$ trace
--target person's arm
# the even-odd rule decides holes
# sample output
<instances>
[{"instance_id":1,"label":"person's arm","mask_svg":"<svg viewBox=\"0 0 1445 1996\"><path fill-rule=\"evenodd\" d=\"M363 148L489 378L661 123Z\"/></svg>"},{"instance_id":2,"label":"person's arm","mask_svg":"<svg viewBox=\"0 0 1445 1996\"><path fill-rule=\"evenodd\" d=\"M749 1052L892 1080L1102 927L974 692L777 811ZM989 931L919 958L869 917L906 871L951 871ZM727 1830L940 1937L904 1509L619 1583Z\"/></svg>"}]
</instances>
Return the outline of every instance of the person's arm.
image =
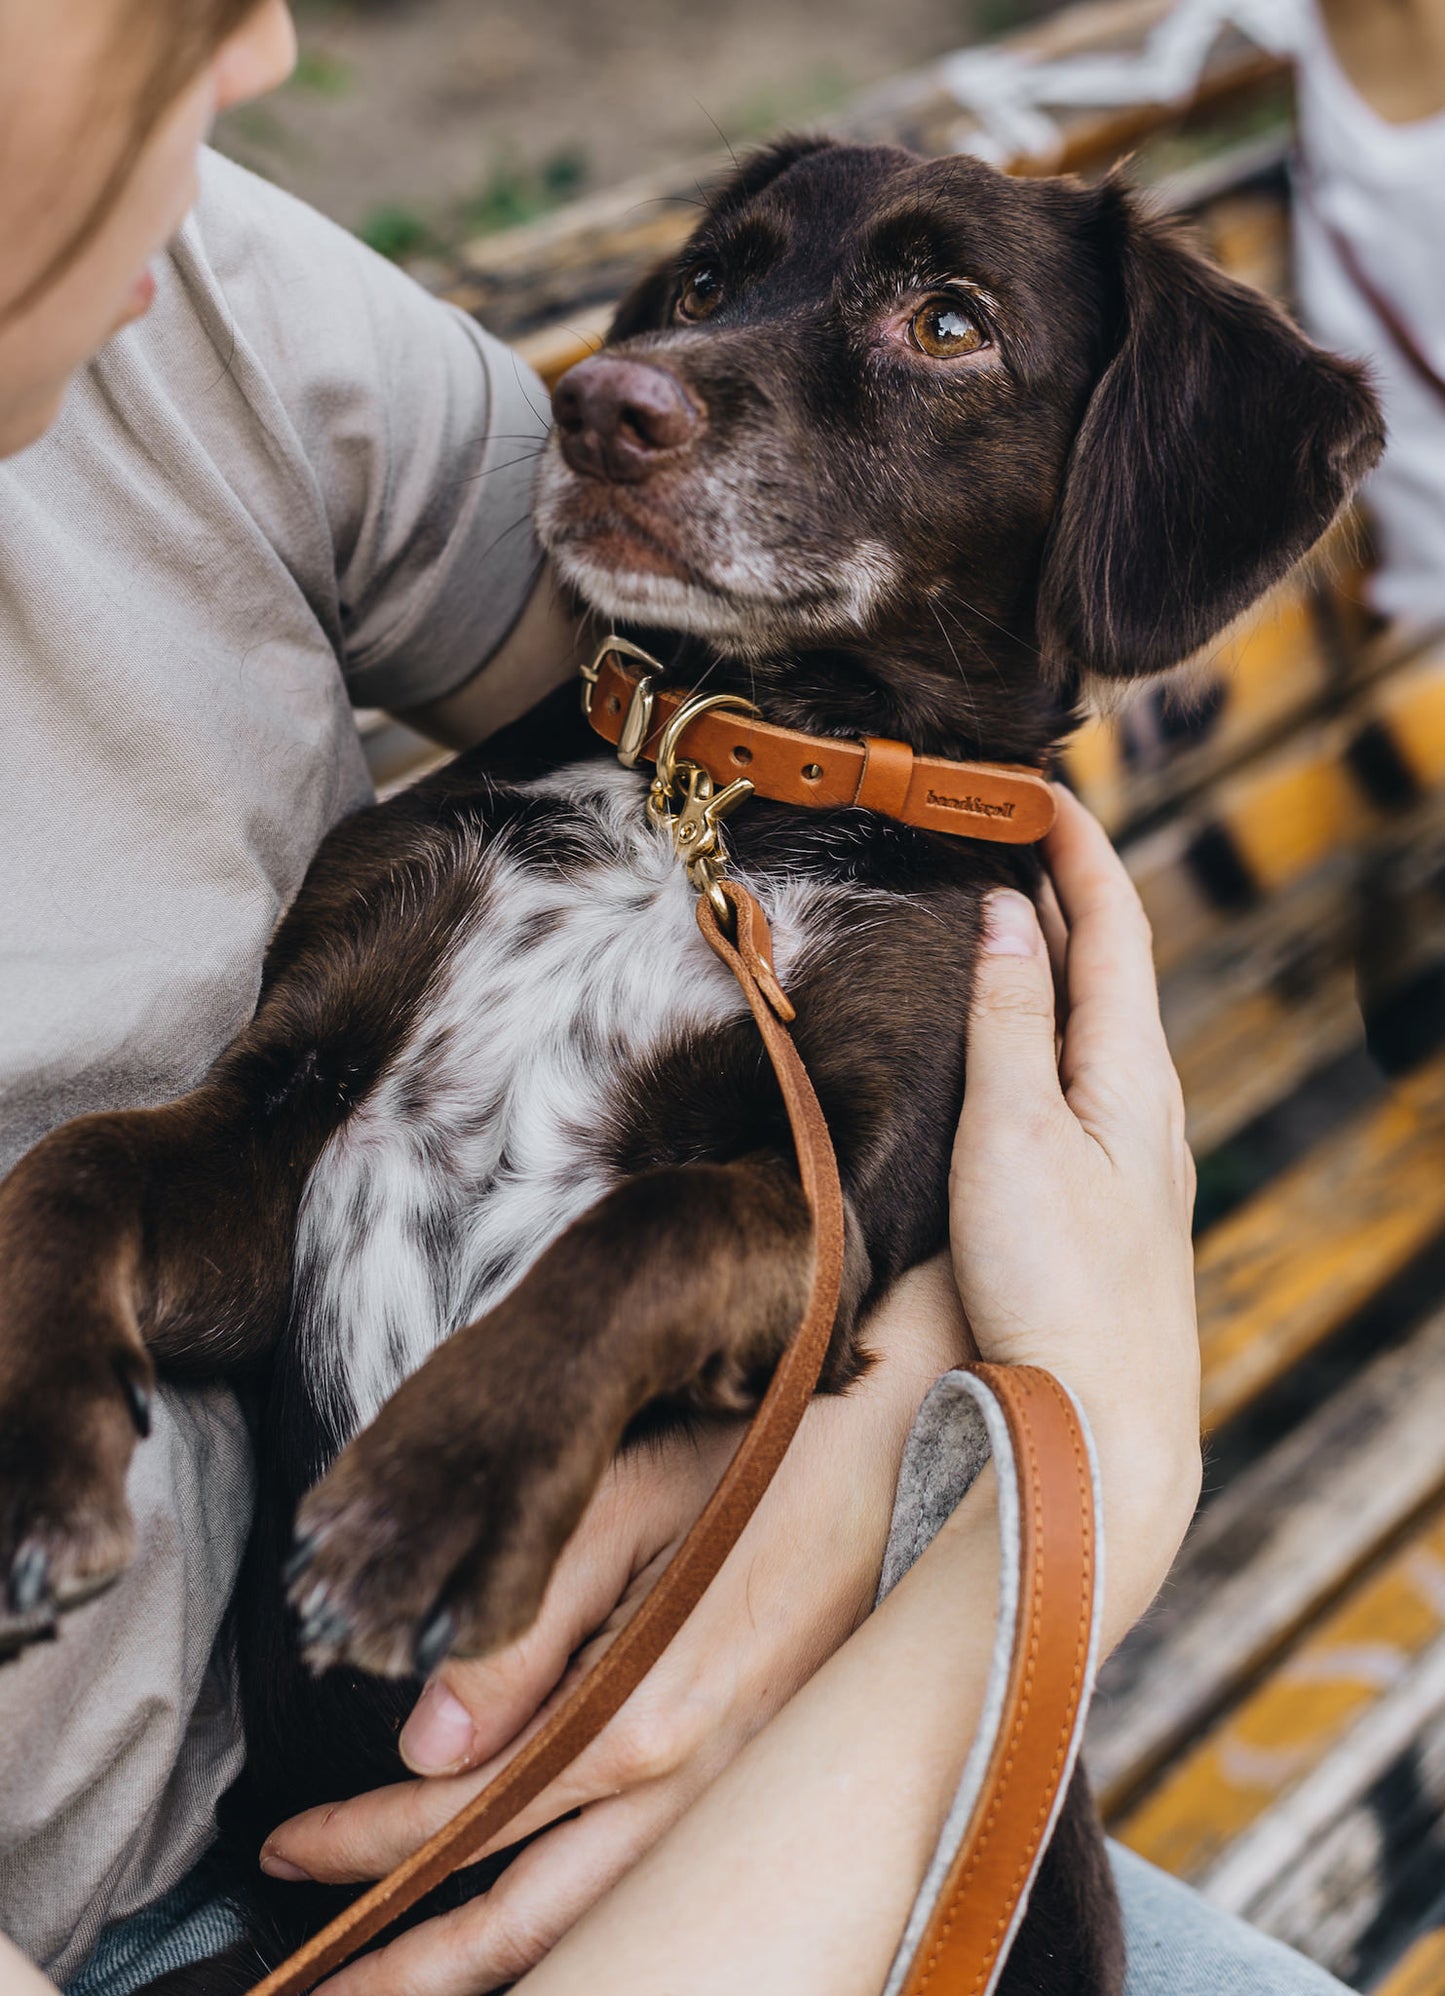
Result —
<instances>
[{"instance_id":1,"label":"person's arm","mask_svg":"<svg viewBox=\"0 0 1445 1996\"><path fill-rule=\"evenodd\" d=\"M1067 929L1068 1015L1056 1066L1054 987L1036 919L1020 896L995 898L993 946L982 958L969 1034L970 1076L952 1180L955 1288L936 1263L900 1283L886 1308L917 1331L919 1357L958 1336L959 1290L984 1356L1049 1365L1073 1387L1093 1422L1101 1458L1108 1543L1105 1642L1114 1644L1153 1597L1191 1516L1199 1485L1198 1371L1189 1232L1193 1185L1178 1089L1159 1025L1146 924L1127 876L1095 822L1067 796L1047 851ZM525 1983L530 1993L768 1988L798 1996L876 1990L962 1762L982 1695L996 1579L992 1503L985 1483L885 1607ZM583 1803L583 1813L532 1845L486 1898L407 1934L328 1984L334 1996L472 1996L513 1979L660 1834L674 1811L649 1805L737 1748L737 1696L726 1694L730 1659L756 1664L749 1585L741 1601L711 1594L698 1612L708 1637L693 1678L653 1678L528 1820L536 1827ZM494 1771L503 1754L470 1776L408 1785L295 1820L269 1846L328 1880L372 1877L410 1849ZM490 1700L498 1698L498 1726L514 1727L561 1662L528 1652L532 1636L502 1658L443 1673L476 1749L495 1754ZM852 1523L816 1500L830 1486L835 1506L851 1478L835 1456L834 1476L817 1467L803 1482L813 1496L792 1509L786 1482L753 1557L801 1533L782 1578L798 1576L797 1616L811 1615L810 1570L825 1566ZM660 1770L648 1745L692 1726L698 1743L688 1771ZM887 1472L889 1497L903 1437L898 1429ZM907 1417L933 1375L922 1365ZM586 1553L607 1566L606 1531Z\"/></svg>"},{"instance_id":2,"label":"person's arm","mask_svg":"<svg viewBox=\"0 0 1445 1996\"><path fill-rule=\"evenodd\" d=\"M1395 6L1381 7L1376 0L1321 0L1321 13L1337 59L1357 91L1383 119L1396 124L1411 123L1437 114L1445 104L1445 0L1396 0Z\"/></svg>"},{"instance_id":3,"label":"person's arm","mask_svg":"<svg viewBox=\"0 0 1445 1996\"><path fill-rule=\"evenodd\" d=\"M55 1986L30 1963L4 1935L0 1933L0 1996L58 1996Z\"/></svg>"},{"instance_id":4,"label":"person's arm","mask_svg":"<svg viewBox=\"0 0 1445 1996\"><path fill-rule=\"evenodd\" d=\"M397 710L397 718L439 744L460 750L476 744L518 718L579 671L584 646L584 624L557 586L550 564L544 564L522 611L509 634L484 665L445 696L411 708Z\"/></svg>"}]
</instances>

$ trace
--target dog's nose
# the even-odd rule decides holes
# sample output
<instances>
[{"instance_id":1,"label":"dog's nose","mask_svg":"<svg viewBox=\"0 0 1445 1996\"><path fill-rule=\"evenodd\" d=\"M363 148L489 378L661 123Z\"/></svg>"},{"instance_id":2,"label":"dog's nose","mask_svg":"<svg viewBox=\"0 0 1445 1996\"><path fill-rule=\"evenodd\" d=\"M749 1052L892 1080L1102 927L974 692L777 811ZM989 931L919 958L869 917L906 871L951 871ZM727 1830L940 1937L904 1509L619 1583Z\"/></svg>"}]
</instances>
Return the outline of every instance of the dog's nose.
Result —
<instances>
[{"instance_id":1,"label":"dog's nose","mask_svg":"<svg viewBox=\"0 0 1445 1996\"><path fill-rule=\"evenodd\" d=\"M558 382L551 399L564 457L572 469L589 476L624 482L645 480L663 460L687 449L702 426L702 413L677 377L661 366L602 353L574 365Z\"/></svg>"}]
</instances>

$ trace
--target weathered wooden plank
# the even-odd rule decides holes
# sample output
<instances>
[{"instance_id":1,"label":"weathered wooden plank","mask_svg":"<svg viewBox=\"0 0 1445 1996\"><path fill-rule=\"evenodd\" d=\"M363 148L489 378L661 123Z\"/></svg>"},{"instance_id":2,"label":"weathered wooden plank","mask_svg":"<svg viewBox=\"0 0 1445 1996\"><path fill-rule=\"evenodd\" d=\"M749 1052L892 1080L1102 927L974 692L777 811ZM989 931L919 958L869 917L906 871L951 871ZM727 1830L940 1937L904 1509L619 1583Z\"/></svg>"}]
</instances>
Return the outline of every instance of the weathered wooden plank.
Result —
<instances>
[{"instance_id":1,"label":"weathered wooden plank","mask_svg":"<svg viewBox=\"0 0 1445 1996\"><path fill-rule=\"evenodd\" d=\"M728 155L716 152L587 197L528 226L472 241L440 271L438 288L505 337L517 339L606 306L655 261L676 249L688 234L699 189L715 183L729 167ZM1216 44L1192 105L1147 104L1058 112L1061 143L1051 157L1012 162L1014 171L1095 171L1155 134L1204 124L1279 86L1288 68L1231 30ZM906 143L926 152L944 153L968 149L977 127L943 89L937 64L871 89L828 121L839 136ZM1076 8L1000 44L1028 58L1047 61L1060 54L1137 45L1168 8L1151 0L1139 6Z\"/></svg>"},{"instance_id":2,"label":"weathered wooden plank","mask_svg":"<svg viewBox=\"0 0 1445 1996\"><path fill-rule=\"evenodd\" d=\"M1411 1930L1439 1904L1444 1850L1440 1826L1445 1810L1445 1642L1436 1642L1408 1666L1309 1777L1236 1848L1204 1888L1209 1896L1356 1984L1389 1955L1389 1930Z\"/></svg>"},{"instance_id":3,"label":"weathered wooden plank","mask_svg":"<svg viewBox=\"0 0 1445 1996\"><path fill-rule=\"evenodd\" d=\"M601 304L582 308L564 321L555 323L517 340L514 344L519 354L540 376L550 390L570 367L597 350L605 340L615 309L614 303L606 301Z\"/></svg>"},{"instance_id":4,"label":"weathered wooden plank","mask_svg":"<svg viewBox=\"0 0 1445 1996\"><path fill-rule=\"evenodd\" d=\"M1203 1417L1206 1425L1216 1427L1348 1318L1445 1227L1445 1058L1442 1054L1399 1083L1380 1107L1350 1122L1202 1239L1196 1261L1204 1374Z\"/></svg>"},{"instance_id":5,"label":"weathered wooden plank","mask_svg":"<svg viewBox=\"0 0 1445 1996\"><path fill-rule=\"evenodd\" d=\"M1333 664L1324 651L1305 582L1295 581L1273 593L1180 690L1152 689L1116 714L1090 720L1064 751L1064 769L1081 796L1112 831L1198 789L1307 713L1337 683Z\"/></svg>"},{"instance_id":6,"label":"weathered wooden plank","mask_svg":"<svg viewBox=\"0 0 1445 1996\"><path fill-rule=\"evenodd\" d=\"M1216 783L1204 802L1128 845L1128 863L1154 928L1156 959L1163 971L1181 963L1223 932L1240 910L1292 886L1314 870L1384 834L1407 798L1388 789L1393 757L1410 772L1417 792L1427 794L1445 782L1445 649L1435 648L1363 687L1336 713L1297 729L1288 741Z\"/></svg>"},{"instance_id":7,"label":"weathered wooden plank","mask_svg":"<svg viewBox=\"0 0 1445 1996\"><path fill-rule=\"evenodd\" d=\"M1445 1489L1445 1310L1444 1306L1425 1319L1401 1346L1380 1356L1267 1454L1240 1474L1198 1517L1155 1607L1103 1669L1085 1749L1100 1804L1111 1814L1236 1694L1400 1530Z\"/></svg>"},{"instance_id":8,"label":"weathered wooden plank","mask_svg":"<svg viewBox=\"0 0 1445 1996\"><path fill-rule=\"evenodd\" d=\"M1423 973L1445 963L1445 786L1444 781L1416 804L1384 814L1369 842L1337 852L1311 876L1219 926L1192 955L1164 972L1160 1000L1170 1041L1185 1087L1191 1141L1202 1156L1362 1037L1361 1005L1371 1013Z\"/></svg>"},{"instance_id":9,"label":"weathered wooden plank","mask_svg":"<svg viewBox=\"0 0 1445 1996\"><path fill-rule=\"evenodd\" d=\"M1364 1041L1362 1006L1372 1015L1410 983L1445 962L1445 796L1443 791L1432 809L1411 814L1392 841L1272 902L1234 926L1220 943L1165 980L1160 994L1164 1019L1185 1092L1190 1141L1199 1157L1226 1142L1255 1117L1278 1104L1307 1078Z\"/></svg>"},{"instance_id":10,"label":"weathered wooden plank","mask_svg":"<svg viewBox=\"0 0 1445 1996\"><path fill-rule=\"evenodd\" d=\"M1297 1859L1301 1844L1355 1799L1425 1719L1445 1706L1445 1515L1437 1510L1271 1671L1265 1680L1176 1763L1152 1792L1116 1825L1116 1835L1151 1861L1207 1889L1211 1897L1237 1911L1253 1912L1276 1878Z\"/></svg>"},{"instance_id":11,"label":"weathered wooden plank","mask_svg":"<svg viewBox=\"0 0 1445 1996\"><path fill-rule=\"evenodd\" d=\"M1380 721L1387 726L1417 784L1424 790L1445 784L1445 673L1439 655L1432 652L1395 675L1381 688L1376 707Z\"/></svg>"},{"instance_id":12,"label":"weathered wooden plank","mask_svg":"<svg viewBox=\"0 0 1445 1996\"><path fill-rule=\"evenodd\" d=\"M1113 834L1127 836L1132 826L1181 805L1255 755L1272 748L1307 720L1339 712L1366 687L1408 670L1414 661L1433 652L1431 639L1377 633L1360 614L1368 578L1357 557L1363 531L1360 516L1352 511L1339 522L1303 567L1267 596L1177 679L1144 689L1105 715L1093 716L1065 748L1063 761L1069 779Z\"/></svg>"},{"instance_id":13,"label":"weathered wooden plank","mask_svg":"<svg viewBox=\"0 0 1445 1996\"><path fill-rule=\"evenodd\" d=\"M1436 1930L1421 1937L1386 1978L1376 1986L1374 1996L1445 1996L1445 1930Z\"/></svg>"},{"instance_id":14,"label":"weathered wooden plank","mask_svg":"<svg viewBox=\"0 0 1445 1996\"><path fill-rule=\"evenodd\" d=\"M1197 1156L1205 1156L1315 1073L1362 1041L1365 1028L1357 999L1357 965L1362 927L1356 868L1336 867L1234 923L1215 944L1162 981L1161 1011L1186 1100L1189 1139ZM1427 934L1420 930L1412 939L1445 957L1445 905ZM1394 984L1410 974L1401 956L1391 970Z\"/></svg>"}]
</instances>

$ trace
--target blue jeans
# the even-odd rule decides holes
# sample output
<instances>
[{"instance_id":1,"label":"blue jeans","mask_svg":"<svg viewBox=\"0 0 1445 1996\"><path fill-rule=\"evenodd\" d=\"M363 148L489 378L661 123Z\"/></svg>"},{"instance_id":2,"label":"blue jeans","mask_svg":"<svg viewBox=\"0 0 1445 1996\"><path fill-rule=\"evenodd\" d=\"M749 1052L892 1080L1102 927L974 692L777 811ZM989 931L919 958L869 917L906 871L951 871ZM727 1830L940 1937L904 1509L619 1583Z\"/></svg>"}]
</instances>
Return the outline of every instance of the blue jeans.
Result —
<instances>
[{"instance_id":1,"label":"blue jeans","mask_svg":"<svg viewBox=\"0 0 1445 1996\"><path fill-rule=\"evenodd\" d=\"M1212 1907L1190 1889L1118 1845L1110 1849L1124 1914L1128 1959L1125 1996L1348 1996L1342 1984L1300 1955ZM109 1930L67 1992L67 1996L126 1996L163 1971L217 1953L242 1934L236 1911L204 1865L156 1906Z\"/></svg>"},{"instance_id":2,"label":"blue jeans","mask_svg":"<svg viewBox=\"0 0 1445 1996\"><path fill-rule=\"evenodd\" d=\"M1110 1854L1123 1911L1127 1951L1126 1996L1346 1996L1343 1984L1298 1953L1212 1906L1191 1889L1117 1844L1110 1844Z\"/></svg>"}]
</instances>

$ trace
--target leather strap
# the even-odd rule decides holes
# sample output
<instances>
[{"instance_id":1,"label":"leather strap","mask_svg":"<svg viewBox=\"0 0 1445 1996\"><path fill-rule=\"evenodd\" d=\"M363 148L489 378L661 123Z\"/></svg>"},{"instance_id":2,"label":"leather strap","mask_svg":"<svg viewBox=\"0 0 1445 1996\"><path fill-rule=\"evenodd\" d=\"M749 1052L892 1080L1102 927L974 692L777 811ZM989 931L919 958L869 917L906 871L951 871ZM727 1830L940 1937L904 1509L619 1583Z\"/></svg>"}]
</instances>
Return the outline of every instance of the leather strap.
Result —
<instances>
[{"instance_id":1,"label":"leather strap","mask_svg":"<svg viewBox=\"0 0 1445 1996\"><path fill-rule=\"evenodd\" d=\"M993 1449L999 1470L1004 1577L1017 1542L1015 1626L1003 1629L995 1674L1002 1679L996 1730L974 1748L989 1753L979 1781L971 1755L951 1824L957 1842L942 1877L928 1880L905 1939L906 1974L889 1978L889 1996L988 1996L996 1985L1077 1757L1095 1665L1102 1562L1097 1537L1095 1478L1085 1424L1072 1399L1053 1375L1039 1368L977 1364L963 1382L979 1401L991 1400L1007 1431L1007 1447Z\"/></svg>"},{"instance_id":2,"label":"leather strap","mask_svg":"<svg viewBox=\"0 0 1445 1996\"><path fill-rule=\"evenodd\" d=\"M908 744L882 738L846 739L818 736L752 719L746 714L715 709L698 715L683 731L676 752L704 766L718 788L745 776L761 797L818 810L860 806L923 829L996 842L1023 844L1038 842L1051 829L1057 808L1052 788L1040 771L1023 766L916 756ZM587 712L592 726L608 743L618 744L641 677L611 651L601 661ZM662 690L654 693L651 718L639 753L654 761L662 732L691 691Z\"/></svg>"},{"instance_id":3,"label":"leather strap","mask_svg":"<svg viewBox=\"0 0 1445 1996\"><path fill-rule=\"evenodd\" d=\"M817 1098L787 1028L795 1013L776 979L767 920L755 899L734 880L719 883L735 918L736 940L728 939L707 896L699 899L696 919L709 945L735 974L764 1041L786 1105L814 1230L814 1266L805 1317L719 1487L646 1601L598 1665L505 1770L432 1838L252 1989L251 1996L303 1996L455 1870L474 1860L597 1737L671 1641L736 1543L769 1483L816 1389L836 1318L843 1266L844 1207L835 1154ZM976 1367L975 1374L1002 1406L1016 1445L1023 1571L1006 1699L982 1790L912 1962L904 1996L987 1996L1012 1937L1072 1765L1091 1669L1095 1579L1093 1490L1086 1439L1072 1402L1051 1375L1028 1368Z\"/></svg>"},{"instance_id":4,"label":"leather strap","mask_svg":"<svg viewBox=\"0 0 1445 1996\"><path fill-rule=\"evenodd\" d=\"M1351 239L1325 216L1312 179L1300 156L1295 161L1295 179L1344 271L1396 347L1397 352L1422 385L1445 405L1445 379L1426 353L1420 339L1399 308L1370 277Z\"/></svg>"},{"instance_id":5,"label":"leather strap","mask_svg":"<svg viewBox=\"0 0 1445 1996\"><path fill-rule=\"evenodd\" d=\"M814 1229L814 1264L806 1313L740 1446L711 1499L647 1599L607 1653L548 1722L498 1777L418 1850L258 1984L250 1996L302 1996L458 1868L470 1862L593 1741L629 1697L680 1628L737 1541L766 1490L815 1391L834 1326L841 1286L844 1242L844 1207L832 1142L808 1075L786 1028L795 1014L773 971L770 933L761 907L740 885L728 879L721 887L736 916L736 943L724 935L707 896L699 900L697 918L705 939L736 976L762 1035L785 1102Z\"/></svg>"}]
</instances>

